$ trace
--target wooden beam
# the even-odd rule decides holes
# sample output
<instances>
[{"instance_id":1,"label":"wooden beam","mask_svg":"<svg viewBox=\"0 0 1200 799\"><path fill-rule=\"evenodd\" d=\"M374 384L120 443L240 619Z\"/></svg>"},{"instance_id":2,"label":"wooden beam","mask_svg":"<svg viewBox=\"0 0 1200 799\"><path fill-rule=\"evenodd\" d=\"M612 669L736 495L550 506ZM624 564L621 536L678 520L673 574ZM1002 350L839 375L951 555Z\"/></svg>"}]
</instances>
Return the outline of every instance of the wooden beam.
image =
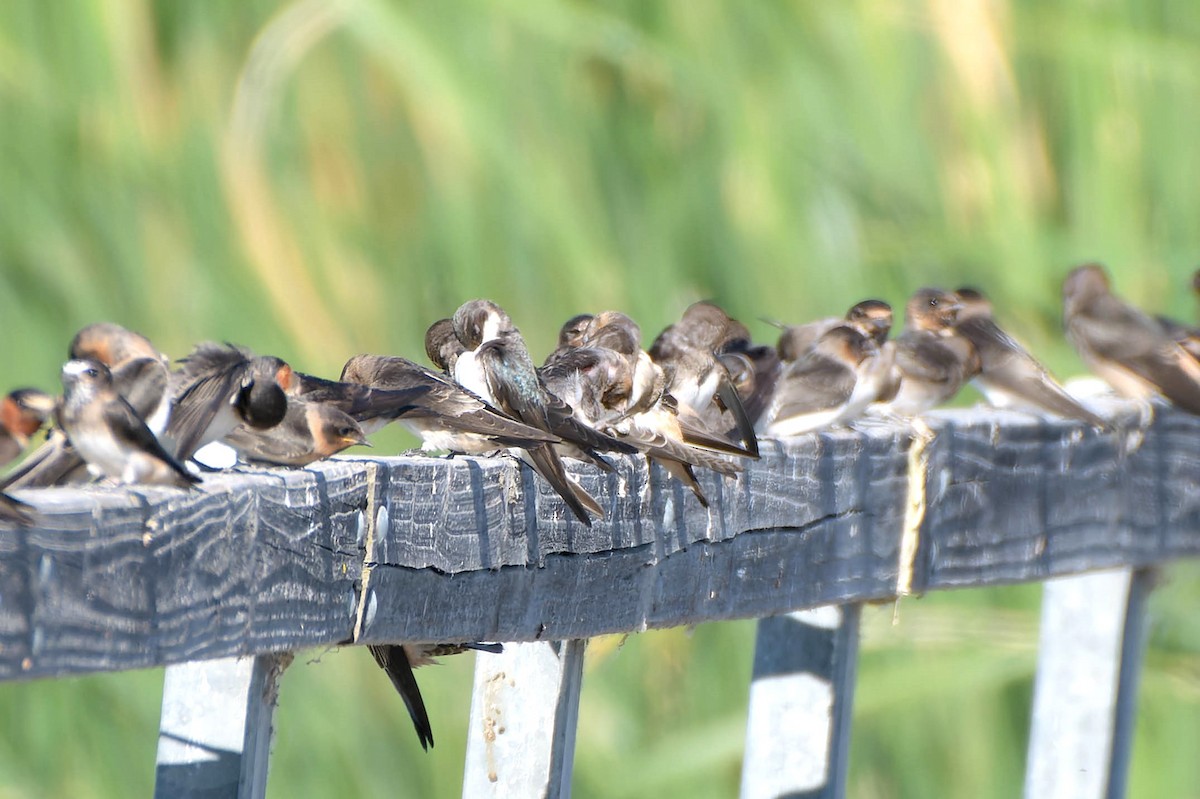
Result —
<instances>
[{"instance_id":1,"label":"wooden beam","mask_svg":"<svg viewBox=\"0 0 1200 799\"><path fill-rule=\"evenodd\" d=\"M741 787L742 799L775 799L794 796L809 799L839 799L845 795L852 705L856 671L860 605L830 606L762 619L758 626Z\"/></svg>"},{"instance_id":2,"label":"wooden beam","mask_svg":"<svg viewBox=\"0 0 1200 799\"><path fill-rule=\"evenodd\" d=\"M0 530L0 680L133 668L344 643L565 640L721 619L761 617L824 605L890 599L901 593L1028 581L1101 568L1138 566L1200 555L1200 460L1193 457L1200 419L1165 409L1144 429L1136 406L1114 401L1105 407L1117 429L1103 434L1075 423L983 409L935 412L925 419L934 435L917 458L910 458L911 427L878 423L763 445L763 457L735 479L700 475L712 507L703 509L686 489L637 457L614 458L611 475L580 464L571 469L608 512L589 529L576 521L549 488L509 457L338 459L301 470L250 470L209 476L200 490L85 488L19 492L43 512L39 526Z\"/></svg>"},{"instance_id":3,"label":"wooden beam","mask_svg":"<svg viewBox=\"0 0 1200 799\"><path fill-rule=\"evenodd\" d=\"M290 653L249 658L229 658L176 665L166 669L157 759L155 796L159 799L263 799L265 792L279 679L292 658Z\"/></svg>"},{"instance_id":4,"label":"wooden beam","mask_svg":"<svg viewBox=\"0 0 1200 799\"><path fill-rule=\"evenodd\" d=\"M585 641L577 640L562 642L539 642L507 645L503 654L477 653L463 789L464 799L538 796L553 799L570 796L571 780Z\"/></svg>"}]
</instances>

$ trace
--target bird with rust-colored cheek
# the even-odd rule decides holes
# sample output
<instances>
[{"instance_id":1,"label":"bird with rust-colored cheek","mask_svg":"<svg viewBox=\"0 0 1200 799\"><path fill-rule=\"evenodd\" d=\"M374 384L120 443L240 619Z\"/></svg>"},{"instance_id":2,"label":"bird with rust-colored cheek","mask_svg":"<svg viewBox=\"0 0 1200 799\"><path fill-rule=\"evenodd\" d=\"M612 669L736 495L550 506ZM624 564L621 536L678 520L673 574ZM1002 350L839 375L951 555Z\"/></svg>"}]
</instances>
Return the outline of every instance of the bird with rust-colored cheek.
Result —
<instances>
[{"instance_id":1,"label":"bird with rust-colored cheek","mask_svg":"<svg viewBox=\"0 0 1200 799\"><path fill-rule=\"evenodd\" d=\"M1173 403L1189 413L1200 414L1200 365L1188 352L1169 336L1160 323L1111 293L1107 272L1098 264L1087 264L1071 271L1063 283L1064 320L1067 336L1089 368L1122 396L1145 399L1160 393Z\"/></svg>"},{"instance_id":2,"label":"bird with rust-colored cheek","mask_svg":"<svg viewBox=\"0 0 1200 799\"><path fill-rule=\"evenodd\" d=\"M229 344L207 342L196 346L188 356L180 361L182 369L175 377L173 407L166 433L178 460L186 461L208 443L219 441L240 425L256 429L268 429L282 422L287 409L287 396L277 381L278 371L276 359L256 356L247 349Z\"/></svg>"},{"instance_id":3,"label":"bird with rust-colored cheek","mask_svg":"<svg viewBox=\"0 0 1200 799\"><path fill-rule=\"evenodd\" d=\"M32 438L53 415L56 407L55 398L37 389L23 388L12 391L0 401L0 466L6 465L17 458L28 446Z\"/></svg>"},{"instance_id":4,"label":"bird with rust-colored cheek","mask_svg":"<svg viewBox=\"0 0 1200 799\"><path fill-rule=\"evenodd\" d=\"M972 382L994 407L1032 408L1067 418L1076 419L1098 428L1105 428L1105 422L1070 396L1026 349L994 321L991 304L980 291L970 288L961 288L954 292L962 307L958 313L955 328L957 332L971 342L980 359L980 370Z\"/></svg>"},{"instance_id":5,"label":"bird with rust-colored cheek","mask_svg":"<svg viewBox=\"0 0 1200 799\"><path fill-rule=\"evenodd\" d=\"M456 382L494 407L526 425L560 436L562 444L544 444L519 450L518 455L547 480L581 522L591 526L590 513L603 517L603 510L591 495L567 475L556 447L570 447L571 452L604 468L612 469L595 454L595 450L634 452L633 448L587 427L575 418L572 408L548 391L539 377L523 339L507 314L497 305L487 300L474 300L461 305L452 318L455 334L463 349L455 361L453 375Z\"/></svg>"},{"instance_id":6,"label":"bird with rust-colored cheek","mask_svg":"<svg viewBox=\"0 0 1200 799\"><path fill-rule=\"evenodd\" d=\"M76 452L84 459L93 474L129 484L146 483L190 487L199 481L168 453L129 402L115 390L110 370L100 362L89 360L71 360L62 368L63 396L57 412L57 421Z\"/></svg>"},{"instance_id":7,"label":"bird with rust-colored cheek","mask_svg":"<svg viewBox=\"0 0 1200 799\"><path fill-rule=\"evenodd\" d=\"M846 323L827 330L800 358L788 362L777 381L774 394L761 423L761 430L764 434L780 438L794 436L849 422L859 417L869 404L879 398L875 372L881 368L890 370L890 365L879 362L875 342Z\"/></svg>"},{"instance_id":8,"label":"bird with rust-colored cheek","mask_svg":"<svg viewBox=\"0 0 1200 799\"><path fill-rule=\"evenodd\" d=\"M236 428L221 440L235 449L246 461L284 466L303 466L336 454L354 445L370 446L360 425L356 420L330 403L289 397L286 413L280 424L264 429L256 429L244 425Z\"/></svg>"},{"instance_id":9,"label":"bird with rust-colored cheek","mask_svg":"<svg viewBox=\"0 0 1200 799\"><path fill-rule=\"evenodd\" d=\"M953 398L964 384L980 372L979 356L969 341L955 332L955 325L961 305L954 294L933 288L922 288L913 295L906 306L905 329L895 342L895 363L899 378L899 385L893 398L874 407L882 413L909 416L919 415Z\"/></svg>"},{"instance_id":10,"label":"bird with rust-colored cheek","mask_svg":"<svg viewBox=\"0 0 1200 799\"><path fill-rule=\"evenodd\" d=\"M512 447L525 447L562 441L557 435L533 428L507 416L445 376L399 356L357 355L347 361L340 376L341 381L389 390L404 390L423 386L428 392L413 400L413 409L396 420L398 424L420 437L423 449L466 454L482 454Z\"/></svg>"}]
</instances>

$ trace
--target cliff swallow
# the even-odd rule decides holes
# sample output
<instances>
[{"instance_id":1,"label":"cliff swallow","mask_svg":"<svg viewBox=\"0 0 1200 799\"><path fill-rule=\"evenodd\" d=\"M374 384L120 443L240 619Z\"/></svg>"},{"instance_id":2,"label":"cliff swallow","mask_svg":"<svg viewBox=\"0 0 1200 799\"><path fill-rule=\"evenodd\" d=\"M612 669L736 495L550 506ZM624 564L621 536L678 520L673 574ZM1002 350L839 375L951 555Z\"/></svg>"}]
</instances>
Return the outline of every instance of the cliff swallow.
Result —
<instances>
[{"instance_id":1,"label":"cliff swallow","mask_svg":"<svg viewBox=\"0 0 1200 799\"><path fill-rule=\"evenodd\" d=\"M1077 419L1097 428L1105 427L1105 421L1081 405L1068 394L1027 350L995 323L990 302L976 289L960 288L955 293L962 307L957 315L955 330L972 344L980 359L980 373L972 380L991 404L997 407L1034 407L1062 417Z\"/></svg>"},{"instance_id":2,"label":"cliff swallow","mask_svg":"<svg viewBox=\"0 0 1200 799\"><path fill-rule=\"evenodd\" d=\"M862 367L877 350L875 343L846 323L827 330L801 357L785 365L777 383L774 395L761 424L763 433L776 437L789 437L848 422L858 417L869 404L878 398L878 389L871 383L871 373Z\"/></svg>"},{"instance_id":3,"label":"cliff swallow","mask_svg":"<svg viewBox=\"0 0 1200 799\"><path fill-rule=\"evenodd\" d=\"M183 462L189 459L204 445L221 439L240 425L258 429L267 429L281 423L287 409L287 397L277 380L278 369L275 359L258 357L248 350L229 344L207 342L196 346L188 356L180 361L182 369L175 377L173 407L166 432L167 439L173 443L176 457Z\"/></svg>"},{"instance_id":4,"label":"cliff swallow","mask_svg":"<svg viewBox=\"0 0 1200 799\"><path fill-rule=\"evenodd\" d=\"M882 404L881 412L909 416L921 414L952 398L962 386L979 372L979 357L968 340L957 334L954 327L961 305L953 294L932 288L922 288L912 296L907 305L905 330L895 342L895 364L901 380L894 397Z\"/></svg>"},{"instance_id":5,"label":"cliff swallow","mask_svg":"<svg viewBox=\"0 0 1200 799\"><path fill-rule=\"evenodd\" d=\"M462 304L452 318L454 330L464 349L454 365L454 378L459 384L518 421L563 438L563 444L545 444L521 450L532 467L548 481L580 521L590 526L589 511L603 517L603 511L593 497L567 476L556 448L572 445L575 454L604 468L612 469L595 454L595 450L633 452L632 448L579 422L568 405L547 391L537 373L521 335L508 316L498 305L486 300L475 300Z\"/></svg>"},{"instance_id":6,"label":"cliff swallow","mask_svg":"<svg viewBox=\"0 0 1200 799\"><path fill-rule=\"evenodd\" d=\"M31 439L53 414L56 406L56 399L38 389L22 388L11 392L0 401L0 466L7 464L17 458L28 446Z\"/></svg>"},{"instance_id":7,"label":"cliff swallow","mask_svg":"<svg viewBox=\"0 0 1200 799\"><path fill-rule=\"evenodd\" d=\"M376 662L387 675L406 705L422 747L426 751L434 745L431 723L413 671L417 667L436 663L435 658L457 654L469 650L485 651L495 654L502 652L502 644L467 643L463 644L406 644L368 645L369 649Z\"/></svg>"},{"instance_id":8,"label":"cliff swallow","mask_svg":"<svg viewBox=\"0 0 1200 799\"><path fill-rule=\"evenodd\" d=\"M396 356L359 355L347 360L340 378L343 382L362 384L376 388L404 390L418 386L426 388L427 393L413 400L413 409L396 421L422 439L422 449L447 451L466 454L481 454L511 447L524 447L562 441L558 436L526 425L501 413L445 376L404 358Z\"/></svg>"},{"instance_id":9,"label":"cliff swallow","mask_svg":"<svg viewBox=\"0 0 1200 799\"><path fill-rule=\"evenodd\" d=\"M351 416L329 403L289 397L283 421L272 427L262 430L240 425L221 439L240 453L246 461L288 466L305 466L315 461L329 457L355 445L370 446L360 425Z\"/></svg>"},{"instance_id":10,"label":"cliff swallow","mask_svg":"<svg viewBox=\"0 0 1200 799\"><path fill-rule=\"evenodd\" d=\"M678 322L665 329L654 341L648 354L665 371L667 391L682 405L689 407L712 429L730 428L744 446L744 452L751 457L758 457L758 447L753 427L734 384L726 368L718 359L719 352L744 336L744 326L729 317L721 308L710 302L698 302L689 307Z\"/></svg>"},{"instance_id":11,"label":"cliff swallow","mask_svg":"<svg viewBox=\"0 0 1200 799\"><path fill-rule=\"evenodd\" d=\"M1200 414L1200 364L1166 334L1161 324L1111 293L1108 278L1103 268L1095 263L1074 268L1063 283L1064 319L1067 336L1091 370L1107 382L1121 395L1134 398L1147 398L1161 392L1174 404L1192 414Z\"/></svg>"},{"instance_id":12,"label":"cliff swallow","mask_svg":"<svg viewBox=\"0 0 1200 799\"><path fill-rule=\"evenodd\" d=\"M104 364L92 360L71 360L61 369L64 392L57 414L57 421L76 451L87 463L91 472L126 483L150 483L190 487L199 481L163 449L155 436L127 400L115 390L111 373Z\"/></svg>"}]
</instances>

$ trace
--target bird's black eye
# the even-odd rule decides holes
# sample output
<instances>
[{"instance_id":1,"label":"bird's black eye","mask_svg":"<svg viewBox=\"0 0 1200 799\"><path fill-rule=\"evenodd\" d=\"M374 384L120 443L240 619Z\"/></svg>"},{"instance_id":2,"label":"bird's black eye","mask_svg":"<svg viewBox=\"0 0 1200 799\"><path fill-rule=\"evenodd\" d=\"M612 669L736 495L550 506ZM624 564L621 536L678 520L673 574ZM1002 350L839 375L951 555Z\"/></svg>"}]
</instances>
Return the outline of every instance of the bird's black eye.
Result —
<instances>
[{"instance_id":1,"label":"bird's black eye","mask_svg":"<svg viewBox=\"0 0 1200 799\"><path fill-rule=\"evenodd\" d=\"M938 307L940 303L938 297L934 297L929 299L928 303L929 307L934 308Z\"/></svg>"},{"instance_id":2,"label":"bird's black eye","mask_svg":"<svg viewBox=\"0 0 1200 799\"><path fill-rule=\"evenodd\" d=\"M355 436L355 432L353 428L347 426L342 428L338 431L340 436L349 438Z\"/></svg>"}]
</instances>

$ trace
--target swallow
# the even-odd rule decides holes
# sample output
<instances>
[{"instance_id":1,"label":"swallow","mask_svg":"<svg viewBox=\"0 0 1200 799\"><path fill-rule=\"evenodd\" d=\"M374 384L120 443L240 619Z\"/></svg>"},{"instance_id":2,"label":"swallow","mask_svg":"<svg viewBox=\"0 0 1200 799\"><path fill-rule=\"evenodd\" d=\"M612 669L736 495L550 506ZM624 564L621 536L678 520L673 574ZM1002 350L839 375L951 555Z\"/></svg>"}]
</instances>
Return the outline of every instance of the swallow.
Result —
<instances>
[{"instance_id":1,"label":"swallow","mask_svg":"<svg viewBox=\"0 0 1200 799\"><path fill-rule=\"evenodd\" d=\"M149 483L189 487L200 482L168 453L130 403L115 390L111 371L102 363L92 360L70 360L62 368L63 397L57 411L57 422L78 454L87 462L89 471L98 476L105 476L124 483Z\"/></svg>"},{"instance_id":2,"label":"swallow","mask_svg":"<svg viewBox=\"0 0 1200 799\"><path fill-rule=\"evenodd\" d=\"M407 707L423 750L428 751L434 744L431 724L413 669L424 665L437 664L435 658L457 654L470 650L483 651L495 654L502 653L503 647L499 644L466 643L462 644L436 644L430 645L408 644L368 645L368 649L379 666L387 675Z\"/></svg>"},{"instance_id":3,"label":"swallow","mask_svg":"<svg viewBox=\"0 0 1200 799\"><path fill-rule=\"evenodd\" d=\"M567 476L557 448L571 445L572 454L612 470L595 452L599 450L632 453L634 449L579 422L569 406L547 390L535 368L523 339L507 314L496 304L486 300L474 300L461 305L452 318L454 331L464 350L455 361L453 374L457 383L498 409L525 424L563 438L562 445L544 444L520 450L533 468L547 480L581 522L590 527L589 511L603 518L603 510L591 495Z\"/></svg>"},{"instance_id":4,"label":"swallow","mask_svg":"<svg viewBox=\"0 0 1200 799\"><path fill-rule=\"evenodd\" d=\"M733 475L743 470L740 466L711 452L693 447L686 443L676 415L656 401L648 407L631 412L630 405L633 398L633 368L623 354L606 347L566 347L540 371L549 390L573 408L578 418L585 424L630 445L685 484L705 509L709 503L696 478L693 467L702 466L726 475ZM661 395L661 380L657 386Z\"/></svg>"},{"instance_id":5,"label":"swallow","mask_svg":"<svg viewBox=\"0 0 1200 799\"><path fill-rule=\"evenodd\" d=\"M144 420L156 437L162 434L167 424L170 410L170 381L169 360L144 336L112 323L103 322L86 325L73 338L68 348L68 360L95 360L110 369L115 390L130 403L137 415ZM84 461L70 444L61 430L53 430L42 444L0 483L0 489L39 487L87 481L89 472Z\"/></svg>"},{"instance_id":6,"label":"swallow","mask_svg":"<svg viewBox=\"0 0 1200 799\"><path fill-rule=\"evenodd\" d=\"M906 305L905 330L895 342L895 362L899 377L899 384L892 398L878 406L882 412L908 416L921 414L952 398L962 386L979 373L979 356L966 338L956 334L955 325L961 305L955 295L935 288L924 288L917 291Z\"/></svg>"},{"instance_id":7,"label":"swallow","mask_svg":"<svg viewBox=\"0 0 1200 799\"><path fill-rule=\"evenodd\" d=\"M289 397L284 418L279 424L263 430L241 425L225 435L222 440L237 451L246 461L286 466L305 466L315 461L329 457L355 445L370 446L360 425L354 418L331 403Z\"/></svg>"},{"instance_id":8,"label":"swallow","mask_svg":"<svg viewBox=\"0 0 1200 799\"><path fill-rule=\"evenodd\" d=\"M955 331L969 341L979 356L980 370L972 382L994 407L1033 407L1066 418L1077 419L1097 428L1104 428L1106 423L1071 397L1024 347L995 323L991 304L977 289L961 288L954 292L961 306L956 318Z\"/></svg>"},{"instance_id":9,"label":"swallow","mask_svg":"<svg viewBox=\"0 0 1200 799\"><path fill-rule=\"evenodd\" d=\"M287 396L278 381L279 370L276 359L256 356L248 350L234 345L208 342L196 346L188 356L180 361L183 369L174 377L173 405L166 432L167 439L174 444L175 458L187 462L203 445L220 440L240 425L256 429L268 429L282 422L287 409Z\"/></svg>"},{"instance_id":10,"label":"swallow","mask_svg":"<svg viewBox=\"0 0 1200 799\"><path fill-rule=\"evenodd\" d=\"M721 308L710 302L698 302L689 307L678 322L665 329L654 341L649 351L650 357L663 368L667 380L666 389L680 404L688 407L703 419L710 429L731 428L744 446L744 452L751 457L758 457L758 448L753 426L727 369L718 359L719 351L746 336L744 326L729 317Z\"/></svg>"},{"instance_id":11,"label":"swallow","mask_svg":"<svg viewBox=\"0 0 1200 799\"><path fill-rule=\"evenodd\" d=\"M383 389L404 390L420 386L428 392L413 399L413 408L396 422L419 437L425 450L444 450L464 454L482 454L512 447L521 448L562 441L559 436L526 425L502 413L445 376L399 356L359 355L347 360L339 380Z\"/></svg>"},{"instance_id":12,"label":"swallow","mask_svg":"<svg viewBox=\"0 0 1200 799\"><path fill-rule=\"evenodd\" d=\"M1089 264L1074 268L1063 283L1064 321L1067 336L1090 369L1109 384L1120 395L1132 398L1147 398L1160 393L1176 405L1192 414L1200 414L1200 364L1169 336L1161 324L1111 293L1107 273L1098 264Z\"/></svg>"},{"instance_id":13,"label":"swallow","mask_svg":"<svg viewBox=\"0 0 1200 799\"><path fill-rule=\"evenodd\" d=\"M426 354L431 363L448 376L453 376L458 357L466 350L456 333L453 322L449 317L435 321L427 330L424 342Z\"/></svg>"},{"instance_id":14,"label":"swallow","mask_svg":"<svg viewBox=\"0 0 1200 799\"><path fill-rule=\"evenodd\" d=\"M872 369L890 369L890 365L877 361L878 348L874 341L846 323L829 329L799 358L788 363L780 374L772 400L760 425L764 434L780 438L798 435L855 420L879 395Z\"/></svg>"},{"instance_id":15,"label":"swallow","mask_svg":"<svg viewBox=\"0 0 1200 799\"><path fill-rule=\"evenodd\" d=\"M848 325L872 340L881 348L886 342L893 323L893 313L890 305L882 300L868 299L857 303L849 309L843 317L828 317L798 325L786 325L776 322L769 322L782 330L776 349L780 359L785 362L799 359L827 332L835 327Z\"/></svg>"},{"instance_id":16,"label":"swallow","mask_svg":"<svg viewBox=\"0 0 1200 799\"><path fill-rule=\"evenodd\" d=\"M550 353L543 365L548 364L563 352L584 345L584 338L596 317L591 314L583 313L570 318L561 326L558 337L556 349Z\"/></svg>"},{"instance_id":17,"label":"swallow","mask_svg":"<svg viewBox=\"0 0 1200 799\"><path fill-rule=\"evenodd\" d=\"M12 391L0 401L0 466L6 465L17 458L28 446L31 439L53 415L56 405L56 400L45 392L31 388L23 388Z\"/></svg>"}]
</instances>

